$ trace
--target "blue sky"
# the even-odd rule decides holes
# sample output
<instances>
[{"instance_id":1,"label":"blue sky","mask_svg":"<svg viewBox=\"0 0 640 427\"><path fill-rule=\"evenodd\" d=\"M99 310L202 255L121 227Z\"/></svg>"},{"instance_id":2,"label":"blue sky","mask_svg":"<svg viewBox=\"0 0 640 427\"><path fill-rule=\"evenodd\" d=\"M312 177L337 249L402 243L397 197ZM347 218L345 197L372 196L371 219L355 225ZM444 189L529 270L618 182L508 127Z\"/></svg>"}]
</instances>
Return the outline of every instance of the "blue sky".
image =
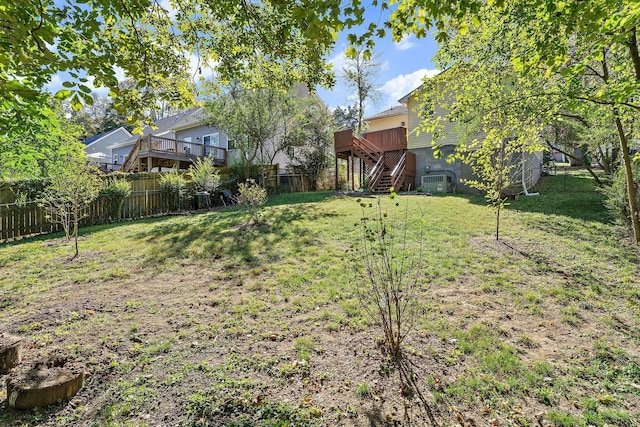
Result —
<instances>
[{"instance_id":1,"label":"blue sky","mask_svg":"<svg viewBox=\"0 0 640 427\"><path fill-rule=\"evenodd\" d=\"M376 61L381 65L376 81L379 101L375 103L368 102L365 109L365 116L369 116L398 104L397 100L419 86L424 75L432 76L437 72L432 60L437 50L437 44L430 34L427 38L417 39L412 36L404 39L398 43L394 43L389 35L383 39L376 39L376 47L373 52L377 57ZM358 34L357 28L340 33L334 51L329 59L337 76L336 86L331 90L318 88L317 93L329 108L354 104L355 98L340 77L343 65L346 59L345 50L349 47L345 37L351 32ZM368 7L365 14L366 22L382 23L385 17L380 11L379 7Z\"/></svg>"},{"instance_id":2,"label":"blue sky","mask_svg":"<svg viewBox=\"0 0 640 427\"><path fill-rule=\"evenodd\" d=\"M412 36L404 39L398 43L394 43L389 35L383 39L376 39L376 47L374 53L380 66L376 84L378 94L376 103L368 102L365 109L365 116L369 116L398 104L397 100L419 86L424 75L432 76L437 72L432 61L438 46L430 34L426 38L418 39ZM340 76L343 65L346 59L345 52L348 47L346 36L351 32L358 34L358 29L354 28L340 33L333 52L328 59L332 64L337 77L335 87L330 90L317 88L318 95L330 109L340 106L353 105L356 98L345 85ZM390 11L381 11L380 7L367 6L365 14L365 26L372 22L381 25L388 17ZM47 87L53 93L62 87L62 81L69 79L68 73L61 73L54 76ZM108 92L107 88L93 88L93 78L89 78L89 86L102 96L107 96ZM210 78L213 74L213 70L203 68L203 77ZM198 68L197 58L193 57L189 59L194 70ZM171 6L168 0L159 0L162 5L171 11ZM125 80L122 70L116 69L118 80ZM364 0L365 4L371 0Z\"/></svg>"}]
</instances>

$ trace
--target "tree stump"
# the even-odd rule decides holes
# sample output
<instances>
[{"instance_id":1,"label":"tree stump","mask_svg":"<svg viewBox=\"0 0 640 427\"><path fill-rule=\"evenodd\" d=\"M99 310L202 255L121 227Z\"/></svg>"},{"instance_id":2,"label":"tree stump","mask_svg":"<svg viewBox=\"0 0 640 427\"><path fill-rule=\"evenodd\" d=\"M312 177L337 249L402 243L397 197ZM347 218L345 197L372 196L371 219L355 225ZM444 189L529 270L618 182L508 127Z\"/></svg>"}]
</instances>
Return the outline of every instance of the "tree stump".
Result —
<instances>
[{"instance_id":1,"label":"tree stump","mask_svg":"<svg viewBox=\"0 0 640 427\"><path fill-rule=\"evenodd\" d=\"M21 356L22 342L21 338L6 334L0 333L0 374L6 373L21 362Z\"/></svg>"},{"instance_id":2,"label":"tree stump","mask_svg":"<svg viewBox=\"0 0 640 427\"><path fill-rule=\"evenodd\" d=\"M31 409L35 407L43 407L71 398L83 386L84 378L84 369L81 364L59 357L55 357L46 362L39 362L34 365L16 370L7 381L7 400L10 407L21 410Z\"/></svg>"}]
</instances>

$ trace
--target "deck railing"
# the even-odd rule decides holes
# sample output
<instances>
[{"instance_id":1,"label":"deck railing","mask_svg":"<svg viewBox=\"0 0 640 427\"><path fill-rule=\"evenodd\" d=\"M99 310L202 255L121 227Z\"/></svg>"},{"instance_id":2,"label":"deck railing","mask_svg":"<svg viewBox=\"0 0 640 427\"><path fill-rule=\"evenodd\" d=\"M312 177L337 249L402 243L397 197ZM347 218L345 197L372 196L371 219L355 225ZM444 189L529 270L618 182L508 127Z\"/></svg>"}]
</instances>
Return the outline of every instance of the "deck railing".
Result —
<instances>
[{"instance_id":1,"label":"deck railing","mask_svg":"<svg viewBox=\"0 0 640 427\"><path fill-rule=\"evenodd\" d=\"M134 162L140 157L154 157L154 154L164 156L171 154L193 160L199 158L210 156L220 165L226 165L227 151L223 148L210 146L199 143L195 143L148 135L138 139L131 151L123 163L122 170L126 172L132 170L134 166Z\"/></svg>"}]
</instances>

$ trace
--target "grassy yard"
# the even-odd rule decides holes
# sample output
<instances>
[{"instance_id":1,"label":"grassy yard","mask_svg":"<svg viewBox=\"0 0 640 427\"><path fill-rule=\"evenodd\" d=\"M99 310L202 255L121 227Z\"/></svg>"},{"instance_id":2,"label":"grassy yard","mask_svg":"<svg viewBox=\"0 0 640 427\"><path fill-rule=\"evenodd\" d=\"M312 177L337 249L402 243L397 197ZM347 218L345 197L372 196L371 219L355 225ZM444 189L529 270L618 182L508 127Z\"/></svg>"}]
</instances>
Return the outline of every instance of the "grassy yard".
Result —
<instances>
[{"instance_id":1,"label":"grassy yard","mask_svg":"<svg viewBox=\"0 0 640 427\"><path fill-rule=\"evenodd\" d=\"M23 337L25 363L59 352L84 362L89 376L83 389L71 401L25 413L7 409L5 385L0 386L0 425L205 426L426 425L420 406L404 396L396 374L376 345L380 333L373 321L366 317L354 291L356 280L349 247L359 241L361 211L355 197L321 193L273 196L258 227L246 229L246 213L233 209L81 229L80 258L68 263L73 248L55 235L0 246L0 330ZM423 233L423 277L420 283L420 309L406 348L440 425L597 426L637 426L640 415L640 258L638 249L610 222L591 179L581 171L562 172L539 183L540 196L513 200L503 216L500 243L493 238L495 216L480 196L400 196L401 205L408 201L410 240L417 248L419 234Z\"/></svg>"}]
</instances>

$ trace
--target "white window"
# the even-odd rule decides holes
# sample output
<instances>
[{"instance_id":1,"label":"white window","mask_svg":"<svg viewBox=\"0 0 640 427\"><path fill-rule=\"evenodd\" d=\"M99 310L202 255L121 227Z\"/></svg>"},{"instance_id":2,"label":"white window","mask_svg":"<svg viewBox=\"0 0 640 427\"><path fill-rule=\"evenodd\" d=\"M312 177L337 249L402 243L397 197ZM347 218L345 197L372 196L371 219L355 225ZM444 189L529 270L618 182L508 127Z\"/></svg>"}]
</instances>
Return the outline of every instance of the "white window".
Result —
<instances>
[{"instance_id":1,"label":"white window","mask_svg":"<svg viewBox=\"0 0 640 427\"><path fill-rule=\"evenodd\" d=\"M192 137L190 136L188 137L186 137L183 139L185 143L186 142L191 143L192 141Z\"/></svg>"},{"instance_id":2,"label":"white window","mask_svg":"<svg viewBox=\"0 0 640 427\"><path fill-rule=\"evenodd\" d=\"M118 158L119 160L118 154L113 154L113 164L118 164Z\"/></svg>"}]
</instances>

